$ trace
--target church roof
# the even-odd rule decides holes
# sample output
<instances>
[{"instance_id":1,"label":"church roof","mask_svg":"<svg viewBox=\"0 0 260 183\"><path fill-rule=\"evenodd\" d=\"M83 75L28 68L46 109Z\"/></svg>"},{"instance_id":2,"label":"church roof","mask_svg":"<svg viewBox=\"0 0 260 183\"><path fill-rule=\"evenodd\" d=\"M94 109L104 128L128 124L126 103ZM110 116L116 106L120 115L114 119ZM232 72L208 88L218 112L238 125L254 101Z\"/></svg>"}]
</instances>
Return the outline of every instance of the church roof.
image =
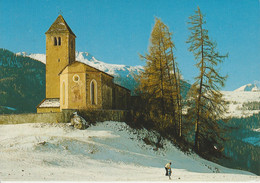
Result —
<instances>
[{"instance_id":1,"label":"church roof","mask_svg":"<svg viewBox=\"0 0 260 183\"><path fill-rule=\"evenodd\" d=\"M76 36L72 31L62 16L63 15L59 15L55 21L48 30L45 34L52 33L69 33L75 36L76 38Z\"/></svg>"},{"instance_id":2,"label":"church roof","mask_svg":"<svg viewBox=\"0 0 260 183\"><path fill-rule=\"evenodd\" d=\"M100 72L106 74L106 75L112 77L113 78L115 77L105 72L100 70L85 63L79 62L80 61L75 61L71 63L70 63L63 68L58 75L62 74L63 71L68 67L74 64L82 64L94 69L95 70L98 72Z\"/></svg>"},{"instance_id":3,"label":"church roof","mask_svg":"<svg viewBox=\"0 0 260 183\"><path fill-rule=\"evenodd\" d=\"M130 92L132 91L130 90L129 89L122 86L118 84L114 83L115 85L124 89Z\"/></svg>"},{"instance_id":4,"label":"church roof","mask_svg":"<svg viewBox=\"0 0 260 183\"><path fill-rule=\"evenodd\" d=\"M37 107L38 108L59 108L60 106L60 102L59 98L47 98L43 100Z\"/></svg>"}]
</instances>

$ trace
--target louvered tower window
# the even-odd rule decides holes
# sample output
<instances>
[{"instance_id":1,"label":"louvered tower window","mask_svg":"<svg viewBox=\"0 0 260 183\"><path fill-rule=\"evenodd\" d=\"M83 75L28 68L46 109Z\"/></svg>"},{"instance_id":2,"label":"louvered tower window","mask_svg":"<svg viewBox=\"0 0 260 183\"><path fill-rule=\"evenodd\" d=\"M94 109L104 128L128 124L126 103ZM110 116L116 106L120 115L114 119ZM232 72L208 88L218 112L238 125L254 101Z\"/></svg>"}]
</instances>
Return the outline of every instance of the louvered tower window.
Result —
<instances>
[{"instance_id":1,"label":"louvered tower window","mask_svg":"<svg viewBox=\"0 0 260 183\"><path fill-rule=\"evenodd\" d=\"M61 37L58 37L58 44L60 47L61 43Z\"/></svg>"},{"instance_id":2,"label":"louvered tower window","mask_svg":"<svg viewBox=\"0 0 260 183\"><path fill-rule=\"evenodd\" d=\"M54 37L54 46L57 46L57 39L58 38Z\"/></svg>"}]
</instances>

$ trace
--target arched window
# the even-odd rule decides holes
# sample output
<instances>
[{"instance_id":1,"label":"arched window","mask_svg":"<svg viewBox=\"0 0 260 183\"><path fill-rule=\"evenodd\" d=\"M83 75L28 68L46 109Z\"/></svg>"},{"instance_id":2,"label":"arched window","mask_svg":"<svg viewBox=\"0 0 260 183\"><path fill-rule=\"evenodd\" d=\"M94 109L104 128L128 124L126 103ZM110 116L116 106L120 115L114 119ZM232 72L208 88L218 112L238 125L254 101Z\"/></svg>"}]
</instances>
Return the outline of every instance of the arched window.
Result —
<instances>
[{"instance_id":1,"label":"arched window","mask_svg":"<svg viewBox=\"0 0 260 183\"><path fill-rule=\"evenodd\" d=\"M62 89L62 102L64 106L65 104L65 82L63 80Z\"/></svg>"},{"instance_id":2,"label":"arched window","mask_svg":"<svg viewBox=\"0 0 260 183\"><path fill-rule=\"evenodd\" d=\"M57 46L57 39L58 38L54 37L54 46Z\"/></svg>"},{"instance_id":3,"label":"arched window","mask_svg":"<svg viewBox=\"0 0 260 183\"><path fill-rule=\"evenodd\" d=\"M61 37L58 37L58 44L60 47L61 43Z\"/></svg>"},{"instance_id":4,"label":"arched window","mask_svg":"<svg viewBox=\"0 0 260 183\"><path fill-rule=\"evenodd\" d=\"M90 84L90 100L92 105L96 105L97 103L97 82L93 79Z\"/></svg>"}]
</instances>

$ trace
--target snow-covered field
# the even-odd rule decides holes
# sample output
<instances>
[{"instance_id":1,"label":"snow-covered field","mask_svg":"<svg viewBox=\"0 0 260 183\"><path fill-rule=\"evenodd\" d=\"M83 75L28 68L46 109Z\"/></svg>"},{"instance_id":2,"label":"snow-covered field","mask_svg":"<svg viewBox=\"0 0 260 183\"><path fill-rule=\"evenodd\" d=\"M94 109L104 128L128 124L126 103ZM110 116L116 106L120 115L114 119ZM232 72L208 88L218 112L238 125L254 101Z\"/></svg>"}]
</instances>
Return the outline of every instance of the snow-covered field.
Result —
<instances>
[{"instance_id":1,"label":"snow-covered field","mask_svg":"<svg viewBox=\"0 0 260 183\"><path fill-rule=\"evenodd\" d=\"M260 110L247 110L243 109L242 105L248 102L260 102L260 92L244 91L222 91L223 95L225 101L229 102L228 106L228 110L225 116L230 117L247 117L260 112Z\"/></svg>"},{"instance_id":2,"label":"snow-covered field","mask_svg":"<svg viewBox=\"0 0 260 183\"><path fill-rule=\"evenodd\" d=\"M80 130L74 129L67 124L32 124L0 125L0 180L39 181L51 180L54 181L131 181L170 181L165 175L164 165L170 161L173 163L173 170L172 181L231 181L235 182L240 181L260 181L260 177L248 172L237 170L229 169L200 158L196 155L187 155L177 149L167 140L163 140L164 148L157 151L150 145L146 144L140 139L149 136L155 138L155 134L144 130L134 130L124 123L120 122L103 122L84 130Z\"/></svg>"}]
</instances>

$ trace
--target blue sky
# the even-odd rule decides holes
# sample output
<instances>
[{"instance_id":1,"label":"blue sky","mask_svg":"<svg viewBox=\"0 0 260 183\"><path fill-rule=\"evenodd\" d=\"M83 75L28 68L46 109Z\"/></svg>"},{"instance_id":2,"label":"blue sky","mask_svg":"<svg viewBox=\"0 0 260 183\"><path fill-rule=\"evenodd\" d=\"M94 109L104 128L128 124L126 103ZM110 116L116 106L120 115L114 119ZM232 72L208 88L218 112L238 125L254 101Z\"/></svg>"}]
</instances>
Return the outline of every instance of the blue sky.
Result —
<instances>
[{"instance_id":1,"label":"blue sky","mask_svg":"<svg viewBox=\"0 0 260 183\"><path fill-rule=\"evenodd\" d=\"M146 63L140 60L138 54L144 54L147 50L151 31L154 24L154 18L159 17L164 23L168 25L173 34L173 40L176 46L175 52L180 69L185 79L192 83L194 78L198 72L194 65L195 63L193 55L187 50L188 46L185 41L188 39L189 34L187 22L189 16L193 14L198 5L206 19L210 37L217 42L219 51L224 54L228 52L229 56L221 66L221 73L230 75L223 90L233 90L245 84L252 83L257 80L260 81L260 11L259 0L73 0L0 0L0 47L15 52L24 51L30 53L45 53L45 33L57 17L60 11L67 22L77 37L76 42L76 50L90 53L100 60L109 63L131 65L143 65Z\"/></svg>"}]
</instances>

